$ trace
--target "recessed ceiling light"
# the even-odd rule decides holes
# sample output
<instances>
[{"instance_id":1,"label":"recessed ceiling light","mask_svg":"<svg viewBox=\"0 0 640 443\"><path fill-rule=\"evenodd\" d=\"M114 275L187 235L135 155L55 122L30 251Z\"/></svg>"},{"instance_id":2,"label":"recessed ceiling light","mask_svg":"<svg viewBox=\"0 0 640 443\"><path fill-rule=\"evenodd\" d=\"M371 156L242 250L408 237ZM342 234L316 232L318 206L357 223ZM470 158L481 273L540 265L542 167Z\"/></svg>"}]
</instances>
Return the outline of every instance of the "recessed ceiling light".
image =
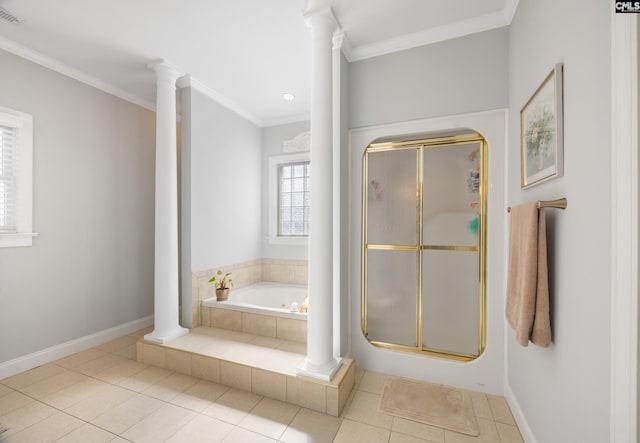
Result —
<instances>
[{"instance_id":1,"label":"recessed ceiling light","mask_svg":"<svg viewBox=\"0 0 640 443\"><path fill-rule=\"evenodd\" d=\"M295 95L293 93L287 92L288 93L283 93L282 96L285 101L292 101L295 99Z\"/></svg>"}]
</instances>

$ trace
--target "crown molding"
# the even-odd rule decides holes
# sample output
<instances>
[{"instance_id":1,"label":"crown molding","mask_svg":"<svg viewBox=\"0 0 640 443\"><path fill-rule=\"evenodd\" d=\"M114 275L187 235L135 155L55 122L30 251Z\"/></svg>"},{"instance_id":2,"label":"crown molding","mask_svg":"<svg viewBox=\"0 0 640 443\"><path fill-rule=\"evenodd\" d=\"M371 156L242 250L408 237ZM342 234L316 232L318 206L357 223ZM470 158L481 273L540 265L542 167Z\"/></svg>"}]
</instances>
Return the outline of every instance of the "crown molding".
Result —
<instances>
[{"instance_id":1,"label":"crown molding","mask_svg":"<svg viewBox=\"0 0 640 443\"><path fill-rule=\"evenodd\" d=\"M310 121L310 113L304 113L302 114L282 117L264 120L263 121L262 127L269 127L301 122Z\"/></svg>"},{"instance_id":2,"label":"crown molding","mask_svg":"<svg viewBox=\"0 0 640 443\"><path fill-rule=\"evenodd\" d=\"M260 127L264 126L263 120L249 112L240 105L229 99L222 94L206 85L188 74L178 79L177 86L180 88L190 87L202 93L216 102L247 120Z\"/></svg>"},{"instance_id":3,"label":"crown molding","mask_svg":"<svg viewBox=\"0 0 640 443\"><path fill-rule=\"evenodd\" d=\"M156 108L154 103L135 95L125 91L113 85L98 79L93 76L34 50L28 48L4 37L0 36L0 48L8 52L52 70L56 72L88 85L129 102L155 112Z\"/></svg>"},{"instance_id":4,"label":"crown molding","mask_svg":"<svg viewBox=\"0 0 640 443\"><path fill-rule=\"evenodd\" d=\"M366 59L434 43L506 26L510 24L506 17L506 12L507 6L504 10L467 20L390 39L370 44L351 47L350 56L346 58L350 62ZM510 12L511 4L515 1L517 7L517 0L507 0ZM515 12L515 6L512 11Z\"/></svg>"},{"instance_id":5,"label":"crown molding","mask_svg":"<svg viewBox=\"0 0 640 443\"><path fill-rule=\"evenodd\" d=\"M504 17L507 24L511 24L512 21L515 15L517 8L519 4L519 0L506 0L504 9L503 10Z\"/></svg>"}]
</instances>

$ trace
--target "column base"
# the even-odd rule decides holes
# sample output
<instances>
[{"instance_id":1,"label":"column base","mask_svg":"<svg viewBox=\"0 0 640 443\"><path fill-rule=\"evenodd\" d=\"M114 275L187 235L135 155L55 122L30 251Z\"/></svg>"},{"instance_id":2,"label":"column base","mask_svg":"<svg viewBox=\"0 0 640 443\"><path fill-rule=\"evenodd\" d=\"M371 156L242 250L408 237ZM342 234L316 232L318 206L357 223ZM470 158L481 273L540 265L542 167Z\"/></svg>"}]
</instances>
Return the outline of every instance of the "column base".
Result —
<instances>
[{"instance_id":1,"label":"column base","mask_svg":"<svg viewBox=\"0 0 640 443\"><path fill-rule=\"evenodd\" d=\"M296 375L299 375L311 378L322 380L327 382L331 380L340 367L343 359L339 357L333 359L328 363L319 367L309 362L308 356L303 363L296 368Z\"/></svg>"},{"instance_id":2,"label":"column base","mask_svg":"<svg viewBox=\"0 0 640 443\"><path fill-rule=\"evenodd\" d=\"M163 344L173 340L189 333L189 329L178 326L170 331L159 331L155 330L149 334L144 335L145 340L149 341Z\"/></svg>"}]
</instances>

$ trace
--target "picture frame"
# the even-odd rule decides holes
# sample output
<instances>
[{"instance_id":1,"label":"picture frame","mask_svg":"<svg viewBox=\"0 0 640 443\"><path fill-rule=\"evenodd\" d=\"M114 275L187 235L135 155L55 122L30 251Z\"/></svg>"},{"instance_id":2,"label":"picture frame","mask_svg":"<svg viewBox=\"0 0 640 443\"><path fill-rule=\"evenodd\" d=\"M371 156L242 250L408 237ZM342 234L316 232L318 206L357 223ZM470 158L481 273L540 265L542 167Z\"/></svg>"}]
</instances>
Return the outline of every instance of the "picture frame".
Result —
<instances>
[{"instance_id":1,"label":"picture frame","mask_svg":"<svg viewBox=\"0 0 640 443\"><path fill-rule=\"evenodd\" d=\"M524 189L563 175L563 64L556 64L552 70L520 111L521 176L521 187Z\"/></svg>"}]
</instances>

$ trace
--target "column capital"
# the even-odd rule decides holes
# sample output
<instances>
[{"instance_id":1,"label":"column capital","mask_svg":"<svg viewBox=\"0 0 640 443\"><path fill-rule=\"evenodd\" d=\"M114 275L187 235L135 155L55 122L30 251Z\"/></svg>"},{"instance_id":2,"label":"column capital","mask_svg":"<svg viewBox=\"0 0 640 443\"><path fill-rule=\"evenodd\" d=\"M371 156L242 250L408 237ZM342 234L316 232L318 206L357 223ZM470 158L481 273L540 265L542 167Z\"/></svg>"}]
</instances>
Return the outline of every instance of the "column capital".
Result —
<instances>
[{"instance_id":1,"label":"column capital","mask_svg":"<svg viewBox=\"0 0 640 443\"><path fill-rule=\"evenodd\" d=\"M184 71L174 64L170 62L163 58L159 58L147 64L147 68L153 70L158 75L162 73L167 75L175 80L184 75Z\"/></svg>"},{"instance_id":2,"label":"column capital","mask_svg":"<svg viewBox=\"0 0 640 443\"><path fill-rule=\"evenodd\" d=\"M345 42L346 37L344 32L340 29L338 28L334 33L332 38L333 48L334 49L342 49L342 47Z\"/></svg>"},{"instance_id":3,"label":"column capital","mask_svg":"<svg viewBox=\"0 0 640 443\"><path fill-rule=\"evenodd\" d=\"M320 27L324 27L324 29L330 33L332 33L340 26L330 7L325 7L323 8L309 9L304 12L303 16L305 23L312 31L319 30Z\"/></svg>"}]
</instances>

